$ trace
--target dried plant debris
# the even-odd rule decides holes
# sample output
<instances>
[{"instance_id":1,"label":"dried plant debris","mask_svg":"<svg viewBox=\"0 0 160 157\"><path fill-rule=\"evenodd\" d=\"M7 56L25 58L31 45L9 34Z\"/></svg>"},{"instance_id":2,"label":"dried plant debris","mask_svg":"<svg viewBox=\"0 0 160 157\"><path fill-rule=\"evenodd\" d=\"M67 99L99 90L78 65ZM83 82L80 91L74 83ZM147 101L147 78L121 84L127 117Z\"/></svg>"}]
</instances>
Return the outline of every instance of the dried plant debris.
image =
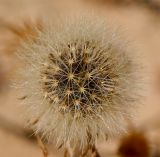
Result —
<instances>
[{"instance_id":1,"label":"dried plant debris","mask_svg":"<svg viewBox=\"0 0 160 157\"><path fill-rule=\"evenodd\" d=\"M0 117L0 129L6 130L4 131L10 133L19 138L22 138L31 142L35 141L35 137L33 131L33 130L26 129L22 127L22 126L15 123L11 120L7 119L7 118L2 116L1 114Z\"/></svg>"},{"instance_id":2,"label":"dried plant debris","mask_svg":"<svg viewBox=\"0 0 160 157\"><path fill-rule=\"evenodd\" d=\"M153 153L154 154L150 157L160 157L160 148L157 148Z\"/></svg>"},{"instance_id":3,"label":"dried plant debris","mask_svg":"<svg viewBox=\"0 0 160 157\"><path fill-rule=\"evenodd\" d=\"M9 33L9 38L7 40L3 41L2 42L3 49L1 51L5 52L9 54L13 54L12 53L17 51L17 49L21 47L21 43L25 40L32 39L33 41L37 34L37 31L41 30L41 32L43 28L43 24L42 20L36 19L38 20L28 20L30 19L22 20L19 24L15 23L6 21L2 19L0 25L1 30L5 31Z\"/></svg>"},{"instance_id":4,"label":"dried plant debris","mask_svg":"<svg viewBox=\"0 0 160 157\"><path fill-rule=\"evenodd\" d=\"M137 131L133 130L135 131L130 132L129 135L127 135L122 138L120 142L120 145L118 149L118 154L122 157L150 157L151 153L151 148L150 143L147 137L144 133Z\"/></svg>"}]
</instances>

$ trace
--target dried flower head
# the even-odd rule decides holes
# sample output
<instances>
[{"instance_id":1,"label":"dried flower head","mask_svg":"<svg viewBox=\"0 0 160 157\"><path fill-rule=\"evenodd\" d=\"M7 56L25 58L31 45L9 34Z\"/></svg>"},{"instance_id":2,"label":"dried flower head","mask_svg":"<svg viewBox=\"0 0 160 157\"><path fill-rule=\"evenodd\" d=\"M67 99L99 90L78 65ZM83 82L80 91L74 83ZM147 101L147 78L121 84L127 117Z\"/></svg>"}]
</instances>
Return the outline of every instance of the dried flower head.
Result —
<instances>
[{"instance_id":1,"label":"dried flower head","mask_svg":"<svg viewBox=\"0 0 160 157\"><path fill-rule=\"evenodd\" d=\"M118 133L125 129L125 119L129 118L130 110L137 100L137 90L138 86L137 67L127 48L125 43L115 31L109 28L104 20L86 15L86 17L82 17L70 18L66 20L45 26L42 32L40 31L36 41L25 42L23 47L20 51L27 66L26 69L23 69L26 81L22 83L23 94L27 96L23 103L26 107L27 118L29 119L29 124L35 129L36 133L40 133L50 141L55 140L57 144L64 145L68 142L73 143L80 142L81 146L94 143L98 137L106 138L106 136Z\"/></svg>"},{"instance_id":2,"label":"dried flower head","mask_svg":"<svg viewBox=\"0 0 160 157\"><path fill-rule=\"evenodd\" d=\"M122 138L118 151L118 154L123 157L149 157L151 153L150 143L148 139L144 133L137 131L132 131L130 134Z\"/></svg>"}]
</instances>

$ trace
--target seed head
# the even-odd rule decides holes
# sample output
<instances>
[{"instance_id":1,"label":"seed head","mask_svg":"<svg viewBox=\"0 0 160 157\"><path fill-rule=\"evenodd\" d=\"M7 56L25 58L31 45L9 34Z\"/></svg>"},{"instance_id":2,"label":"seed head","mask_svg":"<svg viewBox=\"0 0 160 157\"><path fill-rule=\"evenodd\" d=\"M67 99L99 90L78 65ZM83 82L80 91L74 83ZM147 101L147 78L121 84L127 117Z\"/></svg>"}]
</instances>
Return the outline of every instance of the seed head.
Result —
<instances>
[{"instance_id":1,"label":"seed head","mask_svg":"<svg viewBox=\"0 0 160 157\"><path fill-rule=\"evenodd\" d=\"M42 133L43 137L47 137L50 141L54 139L57 143L61 145L67 142L74 143L80 142L82 147L83 146L89 143L95 143L98 137L105 137L112 134L118 133L125 128L125 119L129 118L130 110L137 100L137 94L136 96L138 78L136 74L137 68L134 63L134 59L130 55L123 41L115 32L108 28L106 22L98 18L93 19L87 15L83 17L65 20L59 24L45 25L43 31L40 31L37 40L25 42L23 48L19 51L24 55L24 59L27 66L27 70L23 70L26 81L22 85L27 98L23 101L28 111L27 114L30 126L36 120L33 127L37 133Z\"/></svg>"}]
</instances>

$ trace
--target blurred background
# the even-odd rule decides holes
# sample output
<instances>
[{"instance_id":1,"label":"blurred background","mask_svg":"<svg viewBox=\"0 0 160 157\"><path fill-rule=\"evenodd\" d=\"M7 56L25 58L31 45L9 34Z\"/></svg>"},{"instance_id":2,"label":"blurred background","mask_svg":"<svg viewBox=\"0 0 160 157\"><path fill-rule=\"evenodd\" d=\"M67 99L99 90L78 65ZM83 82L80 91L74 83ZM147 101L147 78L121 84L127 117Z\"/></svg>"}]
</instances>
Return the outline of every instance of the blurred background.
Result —
<instances>
[{"instance_id":1,"label":"blurred background","mask_svg":"<svg viewBox=\"0 0 160 157\"><path fill-rule=\"evenodd\" d=\"M132 128L133 127L145 137L144 141L151 147L152 157L160 157L160 0L57 0L0 0L0 157L39 157L43 156L40 147L37 143L32 131L24 127L24 121L22 117L20 95L15 88L12 88L12 81L16 74L18 67L23 65L18 60L15 52L20 47L21 39L25 40L27 34L36 35L32 28L32 25L36 25L41 28L42 27L41 18L49 19L49 20L55 17L59 14L67 12L71 10L75 12L80 8L89 8L95 10L100 13L101 12L109 20L114 21L114 25L120 26L123 30L127 39L131 39L136 47L137 51L135 53L142 57L145 67L148 80L147 96L135 115L135 121L129 129L130 133L135 132ZM98 150L102 157L112 156L135 157L133 154L127 155L120 151L125 137L116 137L105 142L98 144ZM47 145L49 156L56 157L63 156L63 150L58 150L52 145ZM145 155L140 155L137 157L145 157ZM128 134L128 141L130 136ZM132 138L131 143L134 142ZM134 148L138 150L140 148ZM138 136L134 138L139 138Z\"/></svg>"}]
</instances>

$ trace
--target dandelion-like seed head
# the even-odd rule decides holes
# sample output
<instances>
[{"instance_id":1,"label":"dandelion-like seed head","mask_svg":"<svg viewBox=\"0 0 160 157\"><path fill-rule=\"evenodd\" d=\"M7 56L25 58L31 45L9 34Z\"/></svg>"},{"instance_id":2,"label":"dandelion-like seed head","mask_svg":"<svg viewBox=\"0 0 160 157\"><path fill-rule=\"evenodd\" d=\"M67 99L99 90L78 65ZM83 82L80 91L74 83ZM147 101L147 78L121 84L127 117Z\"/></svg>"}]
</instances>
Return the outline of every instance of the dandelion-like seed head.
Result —
<instances>
[{"instance_id":1,"label":"dandelion-like seed head","mask_svg":"<svg viewBox=\"0 0 160 157\"><path fill-rule=\"evenodd\" d=\"M78 41L78 40L74 42L66 45L62 49L59 55L57 56L53 53L49 53L48 58L48 65L44 67L41 74L42 80L42 85L43 89L46 94L46 99L49 101L50 105L54 105L54 100L58 100L58 106L59 110L62 114L65 113L69 113L74 116L80 115L84 117L88 114L93 115L99 110L103 109L103 104L110 99L113 93L114 93L115 87L118 82L116 80L116 74L110 74L110 70L107 65L108 65L108 58L104 56L106 55L104 51L99 51L98 47L98 43L90 41ZM112 78L115 77L115 79Z\"/></svg>"},{"instance_id":2,"label":"dandelion-like seed head","mask_svg":"<svg viewBox=\"0 0 160 157\"><path fill-rule=\"evenodd\" d=\"M27 65L23 75L26 81L22 83L22 88L26 97L24 104L26 111L26 116L30 126L34 129L36 133L40 133L50 141L55 140L58 145L65 145L67 142L77 144L75 143L80 143L82 147L88 144L94 144L99 137L105 138L110 135L119 133L125 129L126 121L130 116L130 109L134 106L138 99L137 96L139 83L137 68L134 58L128 50L126 45L119 35L113 30L107 27L107 23L99 18L92 18L87 15L84 17L78 17L65 20L62 23L43 26L43 31L39 31L38 34L37 39L25 42L19 53L23 53L22 57L26 64Z\"/></svg>"}]
</instances>

